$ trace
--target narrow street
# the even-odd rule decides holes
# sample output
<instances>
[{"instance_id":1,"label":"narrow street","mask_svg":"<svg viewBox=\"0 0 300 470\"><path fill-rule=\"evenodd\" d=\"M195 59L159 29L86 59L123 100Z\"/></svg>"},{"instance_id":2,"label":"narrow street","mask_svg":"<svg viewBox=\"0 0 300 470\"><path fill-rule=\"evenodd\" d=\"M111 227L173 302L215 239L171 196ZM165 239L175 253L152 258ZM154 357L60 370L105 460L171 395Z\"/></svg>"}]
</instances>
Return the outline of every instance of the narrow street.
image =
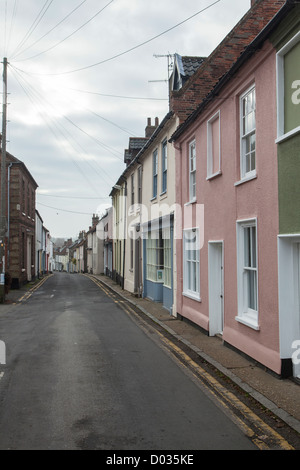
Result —
<instances>
[{"instance_id":1,"label":"narrow street","mask_svg":"<svg viewBox=\"0 0 300 470\"><path fill-rule=\"evenodd\" d=\"M24 300L10 307L9 313L0 313L0 339L6 343L6 365L0 365L0 449L41 449L150 450L217 450L257 450L256 439L250 439L239 424L239 419L234 420L226 409L203 387L189 368L179 363L168 350L167 343L148 324L134 318L119 299L114 299L87 276L56 273Z\"/></svg>"}]
</instances>

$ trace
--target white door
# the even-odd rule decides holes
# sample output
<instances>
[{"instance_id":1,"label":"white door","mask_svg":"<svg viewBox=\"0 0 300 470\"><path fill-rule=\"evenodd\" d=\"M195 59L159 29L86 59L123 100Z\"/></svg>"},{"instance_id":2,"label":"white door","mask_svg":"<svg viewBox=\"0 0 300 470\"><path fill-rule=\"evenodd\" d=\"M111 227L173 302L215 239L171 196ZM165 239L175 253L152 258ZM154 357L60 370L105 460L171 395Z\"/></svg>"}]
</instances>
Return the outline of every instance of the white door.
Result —
<instances>
[{"instance_id":1,"label":"white door","mask_svg":"<svg viewBox=\"0 0 300 470\"><path fill-rule=\"evenodd\" d=\"M212 336L223 333L224 321L224 280L223 257L223 244L222 240L217 242L209 242L208 249L208 262L209 284L209 335Z\"/></svg>"}]
</instances>

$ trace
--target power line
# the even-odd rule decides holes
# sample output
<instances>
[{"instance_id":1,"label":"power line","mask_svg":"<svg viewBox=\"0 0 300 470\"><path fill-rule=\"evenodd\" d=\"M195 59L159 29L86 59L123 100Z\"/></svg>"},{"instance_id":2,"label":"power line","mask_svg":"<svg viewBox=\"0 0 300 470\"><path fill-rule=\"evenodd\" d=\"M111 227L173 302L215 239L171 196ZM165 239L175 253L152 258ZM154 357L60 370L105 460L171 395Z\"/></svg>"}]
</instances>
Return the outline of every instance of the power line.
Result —
<instances>
[{"instance_id":1,"label":"power line","mask_svg":"<svg viewBox=\"0 0 300 470\"><path fill-rule=\"evenodd\" d=\"M89 94L102 96L105 97L109 97L121 99L140 100L145 100L164 101L168 101L168 99L166 98L157 98L145 97L141 97L125 96L121 95L105 94L97 92L93 92L89 91L76 89L72 88L67 88L70 90L76 91L76 92Z\"/></svg>"},{"instance_id":2,"label":"power line","mask_svg":"<svg viewBox=\"0 0 300 470\"><path fill-rule=\"evenodd\" d=\"M37 204L41 205L41 206L49 208L57 211L70 213L84 215L92 215L93 212L86 213L84 212L75 211L69 210L58 208L51 206L43 204L44 203L37 202Z\"/></svg>"},{"instance_id":3,"label":"power line","mask_svg":"<svg viewBox=\"0 0 300 470\"><path fill-rule=\"evenodd\" d=\"M63 72L49 73L42 73L32 72L30 73L23 70L19 70L30 75L43 75L52 76L65 75L85 70L98 66L113 60L131 52L147 44L178 27L200 14L212 7L222 0L217 0L205 8L204 8L182 21L172 27L153 37L127 50L113 56L109 58L87 66L72 70Z\"/></svg>"},{"instance_id":4,"label":"power line","mask_svg":"<svg viewBox=\"0 0 300 470\"><path fill-rule=\"evenodd\" d=\"M14 55L16 51L26 43L33 32L41 21L44 16L54 0L50 0L50 4L49 2L48 6L47 4L49 1L49 0L46 0L42 8L34 21L26 34L23 39L19 44L13 53L13 55Z\"/></svg>"},{"instance_id":5,"label":"power line","mask_svg":"<svg viewBox=\"0 0 300 470\"><path fill-rule=\"evenodd\" d=\"M61 195L45 194L37 193L38 196L47 197L61 198L68 199L76 199L95 200L110 199L109 196L99 197L95 197L77 196L67 196Z\"/></svg>"},{"instance_id":6,"label":"power line","mask_svg":"<svg viewBox=\"0 0 300 470\"><path fill-rule=\"evenodd\" d=\"M123 157L122 157L118 155L123 155L122 153L115 149L100 141L98 138L94 137L72 121L71 119L66 116L61 116L73 126L87 136L103 149L104 149L110 153L116 158L122 161L123 161ZM44 97L40 95L40 99L53 108L53 105L48 102ZM115 124L110 121L110 123L120 128L117 124ZM10 66L17 71L19 70L16 67ZM27 82L26 82L28 87L32 86ZM102 118L103 120L102 116L98 115L97 116ZM102 167L100 171L104 171ZM35 93L38 94L38 93L35 89ZM24 77L23 76L23 80L26 81ZM125 131L124 129L121 130Z\"/></svg>"},{"instance_id":7,"label":"power line","mask_svg":"<svg viewBox=\"0 0 300 470\"><path fill-rule=\"evenodd\" d=\"M19 60L22 61L26 61L32 59L33 59L52 50L68 39L74 35L80 30L84 27L94 19L110 5L114 0L112 0L102 8L91 18L78 28L69 35L54 45L44 51L41 52L33 56L29 57L25 59Z\"/></svg>"},{"instance_id":8,"label":"power line","mask_svg":"<svg viewBox=\"0 0 300 470\"><path fill-rule=\"evenodd\" d=\"M117 158L122 161L123 161L123 154L119 151L105 144L98 139L99 138L94 137L84 130L79 126L72 121L71 119L66 116L61 116L76 128L86 135L92 140L98 144L101 148L103 148L110 153L116 158ZM117 127L130 135L134 135L133 134L124 128L122 128L116 124L109 120L92 111L88 110L91 113ZM44 102L53 108L53 105L48 102L44 97L40 95L40 99L44 100ZM19 73L19 69L16 67L11 65L12 68L18 73ZM27 82L24 77L23 76L23 80L26 81L27 85L28 87L32 86ZM38 93L35 89L35 93L38 94Z\"/></svg>"},{"instance_id":9,"label":"power line","mask_svg":"<svg viewBox=\"0 0 300 470\"><path fill-rule=\"evenodd\" d=\"M75 151L79 152L74 146L72 142L66 134L67 132L71 138L75 141L74 137L60 124L60 126L64 131L64 132L59 128L56 122L53 123L54 126L68 143L73 147ZM30 94L19 81L18 77L15 77L20 86L29 99L33 104L36 108L35 100L34 102L33 96L35 99L40 98L35 96L37 94L36 90L34 96L34 91L30 90L30 86L27 82L27 86L31 92L31 96ZM38 110L41 115L45 121L46 124L57 140L61 147L61 143L56 133L52 126L48 123L46 118L45 113ZM94 186L93 184L83 172L77 162L73 159L73 155L69 154L74 164L77 168L83 177L86 179L90 186ZM108 176L111 181L113 181L111 177L107 174L103 168L101 168L101 174L99 174L95 168L93 168L89 161L87 162L94 172L96 172L104 180L103 173L104 173ZM85 151L77 141L77 145L81 148L81 149L85 154ZM109 182L105 181L109 187ZM97 194L97 191L95 187L94 189ZM22 76L23 82L25 79Z\"/></svg>"},{"instance_id":10,"label":"power line","mask_svg":"<svg viewBox=\"0 0 300 470\"><path fill-rule=\"evenodd\" d=\"M17 57L22 54L29 49L35 45L48 35L55 29L59 26L84 4L88 0L84 0L68 14L58 23L53 27L46 33L33 43L29 46L14 56L14 58Z\"/></svg>"},{"instance_id":11,"label":"power line","mask_svg":"<svg viewBox=\"0 0 300 470\"><path fill-rule=\"evenodd\" d=\"M127 128L122 127L108 119L104 117L93 111L87 109L87 111L88 111L97 117L105 121L121 130L126 133L130 135L130 136L134 136L135 135L132 131L125 129Z\"/></svg>"},{"instance_id":12,"label":"power line","mask_svg":"<svg viewBox=\"0 0 300 470\"><path fill-rule=\"evenodd\" d=\"M16 17L17 13L18 5L18 0L15 0L14 5L13 11L11 19L9 34L7 45L7 52L9 49L11 38L11 36L13 31L14 21Z\"/></svg>"}]
</instances>

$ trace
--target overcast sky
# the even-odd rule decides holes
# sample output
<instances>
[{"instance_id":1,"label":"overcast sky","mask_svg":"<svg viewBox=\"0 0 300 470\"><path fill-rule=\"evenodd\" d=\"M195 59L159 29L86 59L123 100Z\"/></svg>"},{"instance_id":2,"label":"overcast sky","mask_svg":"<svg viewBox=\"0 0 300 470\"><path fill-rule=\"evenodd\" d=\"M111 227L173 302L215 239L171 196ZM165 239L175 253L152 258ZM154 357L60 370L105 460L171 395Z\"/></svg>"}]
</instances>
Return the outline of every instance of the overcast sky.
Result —
<instances>
[{"instance_id":1,"label":"overcast sky","mask_svg":"<svg viewBox=\"0 0 300 470\"><path fill-rule=\"evenodd\" d=\"M24 162L39 186L37 192L37 208L52 236L77 239L80 230L88 230L93 213L103 214L111 204L109 193L124 169L123 155L130 136L144 136L147 117L163 119L168 111L168 89L165 81L168 77L168 58L153 56L173 54L196 56L208 56L250 7L250 0L164 0L152 2L139 0L0 0L0 58L7 57L9 62L8 77L9 105L8 109L7 150Z\"/></svg>"}]
</instances>

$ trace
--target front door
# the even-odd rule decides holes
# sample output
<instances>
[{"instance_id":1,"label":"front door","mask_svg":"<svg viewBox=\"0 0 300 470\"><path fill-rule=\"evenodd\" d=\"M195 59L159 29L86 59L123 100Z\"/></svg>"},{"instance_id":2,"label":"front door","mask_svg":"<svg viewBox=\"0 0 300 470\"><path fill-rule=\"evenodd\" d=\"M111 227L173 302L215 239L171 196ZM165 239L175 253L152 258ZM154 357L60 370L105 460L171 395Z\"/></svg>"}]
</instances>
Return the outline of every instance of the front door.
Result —
<instances>
[{"instance_id":1,"label":"front door","mask_svg":"<svg viewBox=\"0 0 300 470\"><path fill-rule=\"evenodd\" d=\"M218 242L209 242L208 249L208 260L209 282L209 335L212 336L223 333L224 321L224 291L223 246L223 241Z\"/></svg>"}]
</instances>

